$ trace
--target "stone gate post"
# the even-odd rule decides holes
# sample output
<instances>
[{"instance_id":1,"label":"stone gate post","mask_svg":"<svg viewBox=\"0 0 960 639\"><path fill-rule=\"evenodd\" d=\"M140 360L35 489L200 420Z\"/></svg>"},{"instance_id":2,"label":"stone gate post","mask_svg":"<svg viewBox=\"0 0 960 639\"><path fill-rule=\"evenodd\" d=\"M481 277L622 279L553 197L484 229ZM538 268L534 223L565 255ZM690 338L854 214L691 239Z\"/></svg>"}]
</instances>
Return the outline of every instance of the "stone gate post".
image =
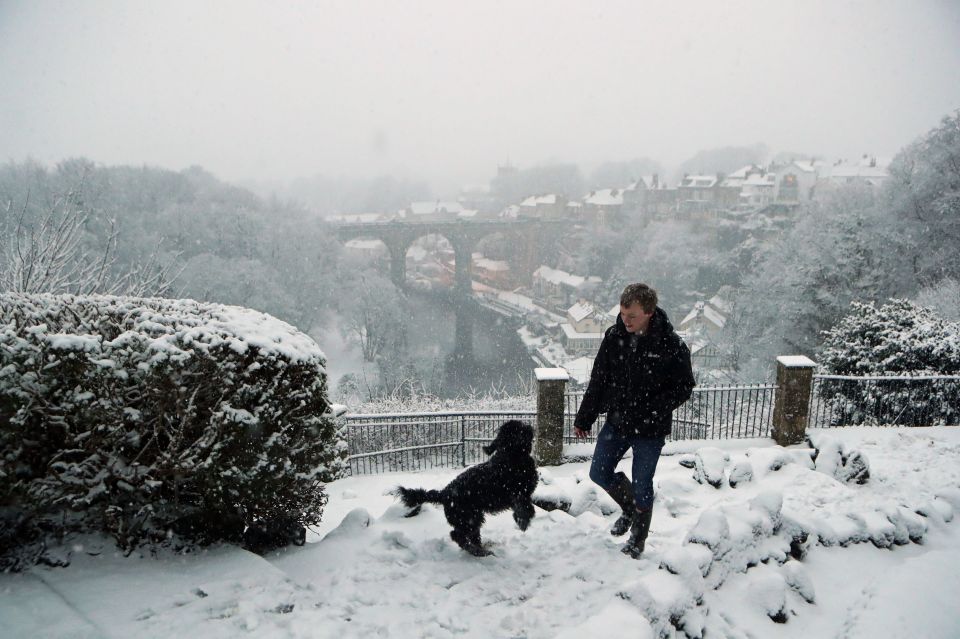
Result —
<instances>
[{"instance_id":1,"label":"stone gate post","mask_svg":"<svg viewBox=\"0 0 960 639\"><path fill-rule=\"evenodd\" d=\"M805 430L808 422L810 401L812 391L813 373L816 366L815 362L804 356L779 356L777 360L777 386L773 416L772 435L778 444L784 446L803 442L805 438Z\"/></svg>"},{"instance_id":2,"label":"stone gate post","mask_svg":"<svg viewBox=\"0 0 960 639\"><path fill-rule=\"evenodd\" d=\"M536 368L535 373L538 386L535 455L534 456L538 465L559 465L562 459L566 384L569 378L567 371L561 368Z\"/></svg>"}]
</instances>

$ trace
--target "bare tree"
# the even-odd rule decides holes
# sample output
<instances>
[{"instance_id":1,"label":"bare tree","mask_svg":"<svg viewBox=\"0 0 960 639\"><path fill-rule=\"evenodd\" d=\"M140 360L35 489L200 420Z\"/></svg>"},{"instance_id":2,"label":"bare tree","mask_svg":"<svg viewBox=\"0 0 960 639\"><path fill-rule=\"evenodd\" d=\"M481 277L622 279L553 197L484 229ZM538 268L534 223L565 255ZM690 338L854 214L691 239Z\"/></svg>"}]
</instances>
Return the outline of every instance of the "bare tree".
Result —
<instances>
[{"instance_id":1,"label":"bare tree","mask_svg":"<svg viewBox=\"0 0 960 639\"><path fill-rule=\"evenodd\" d=\"M402 299L395 286L388 279L370 271L359 275L356 282L352 282L352 292L344 304L343 326L346 332L356 338L361 347L365 361L372 362L389 350L402 345L404 339L405 325L402 306Z\"/></svg>"},{"instance_id":2,"label":"bare tree","mask_svg":"<svg viewBox=\"0 0 960 639\"><path fill-rule=\"evenodd\" d=\"M4 242L0 247L0 290L31 293L116 294L140 296L163 296L171 290L179 273L174 271L173 261L161 260L159 244L140 264L118 273L116 251L119 234L115 221L111 220L101 249L90 251L82 242L91 214L81 205L80 188L54 200L37 220L29 217L29 193L21 207L15 208L11 200L5 206Z\"/></svg>"}]
</instances>

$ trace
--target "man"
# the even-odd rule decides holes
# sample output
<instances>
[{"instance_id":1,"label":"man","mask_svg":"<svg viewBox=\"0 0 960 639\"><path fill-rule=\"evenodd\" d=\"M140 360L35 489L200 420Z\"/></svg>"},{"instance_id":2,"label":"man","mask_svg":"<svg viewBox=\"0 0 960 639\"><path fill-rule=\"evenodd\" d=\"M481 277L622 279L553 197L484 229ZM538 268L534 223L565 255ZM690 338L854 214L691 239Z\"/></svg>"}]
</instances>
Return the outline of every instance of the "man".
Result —
<instances>
[{"instance_id":1,"label":"man","mask_svg":"<svg viewBox=\"0 0 960 639\"><path fill-rule=\"evenodd\" d=\"M635 559L642 554L651 523L654 494L653 479L660 453L671 430L672 412L690 397L694 384L689 349L676 333L665 312L657 306L657 292L646 284L636 283L625 286L620 301L620 312L615 325L607 330L596 357L590 380L575 419L575 437L585 439L599 414L606 413L606 421L598 435L589 477L610 494L623 511L610 533L618 537L630 530L631 536L622 551ZM632 481L622 472L615 472L616 466L629 448L633 448Z\"/></svg>"}]
</instances>

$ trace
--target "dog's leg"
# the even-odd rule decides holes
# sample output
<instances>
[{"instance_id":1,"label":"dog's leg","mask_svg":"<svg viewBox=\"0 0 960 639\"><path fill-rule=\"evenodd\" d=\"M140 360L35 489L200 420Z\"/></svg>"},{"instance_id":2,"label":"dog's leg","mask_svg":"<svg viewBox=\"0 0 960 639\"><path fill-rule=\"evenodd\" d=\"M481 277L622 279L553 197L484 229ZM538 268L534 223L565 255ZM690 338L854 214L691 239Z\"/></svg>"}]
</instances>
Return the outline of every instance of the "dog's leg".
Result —
<instances>
[{"instance_id":1,"label":"dog's leg","mask_svg":"<svg viewBox=\"0 0 960 639\"><path fill-rule=\"evenodd\" d=\"M525 531L528 527L530 522L534 516L535 512L533 502L528 498L521 498L513 505L513 517L521 531Z\"/></svg>"},{"instance_id":2,"label":"dog's leg","mask_svg":"<svg viewBox=\"0 0 960 639\"><path fill-rule=\"evenodd\" d=\"M480 532L484 517L482 513L456 513L460 517L452 517L448 514L448 520L454 527L450 534L452 540L456 542L461 548L472 555L479 557L491 555L492 553L483 547Z\"/></svg>"}]
</instances>

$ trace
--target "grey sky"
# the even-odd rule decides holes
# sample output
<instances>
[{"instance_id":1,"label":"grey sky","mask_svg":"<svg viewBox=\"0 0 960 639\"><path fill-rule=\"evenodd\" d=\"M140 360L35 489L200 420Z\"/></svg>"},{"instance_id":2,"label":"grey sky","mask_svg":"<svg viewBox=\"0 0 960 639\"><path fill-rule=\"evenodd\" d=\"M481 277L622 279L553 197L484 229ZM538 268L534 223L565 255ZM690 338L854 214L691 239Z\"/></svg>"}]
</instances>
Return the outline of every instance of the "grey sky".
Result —
<instances>
[{"instance_id":1,"label":"grey sky","mask_svg":"<svg viewBox=\"0 0 960 639\"><path fill-rule=\"evenodd\" d=\"M385 173L424 179L440 190L457 183L485 183L505 160L524 167L551 160L590 164L648 156L672 166L703 148L764 142L774 149L852 157L864 152L890 156L960 104L960 3L936 0L908 1L618 2L408 2L139 2L0 1L0 160L34 158L49 163L80 154L102 163L147 163L178 169L197 163L226 179L284 179L313 174L367 176Z\"/></svg>"}]
</instances>

